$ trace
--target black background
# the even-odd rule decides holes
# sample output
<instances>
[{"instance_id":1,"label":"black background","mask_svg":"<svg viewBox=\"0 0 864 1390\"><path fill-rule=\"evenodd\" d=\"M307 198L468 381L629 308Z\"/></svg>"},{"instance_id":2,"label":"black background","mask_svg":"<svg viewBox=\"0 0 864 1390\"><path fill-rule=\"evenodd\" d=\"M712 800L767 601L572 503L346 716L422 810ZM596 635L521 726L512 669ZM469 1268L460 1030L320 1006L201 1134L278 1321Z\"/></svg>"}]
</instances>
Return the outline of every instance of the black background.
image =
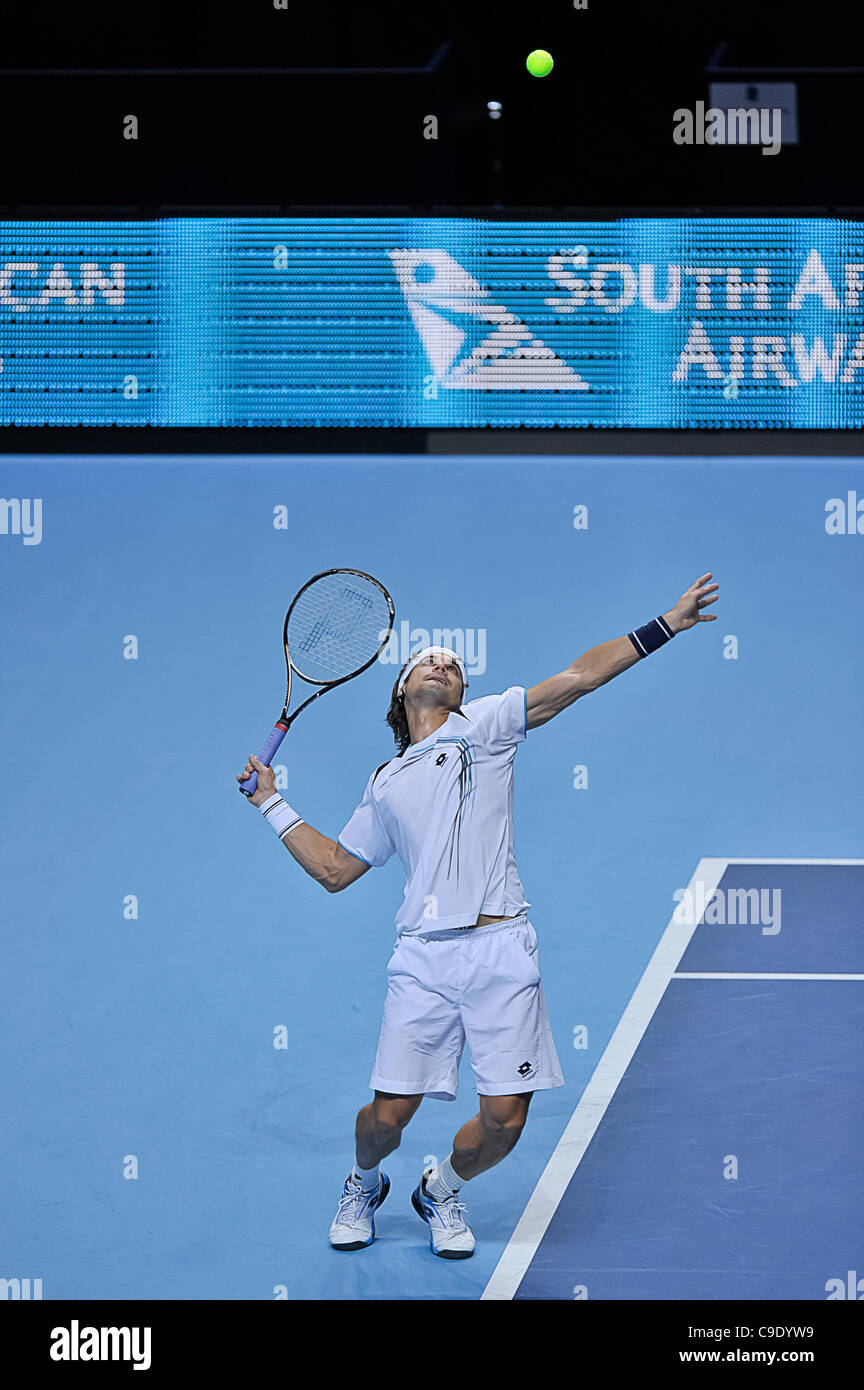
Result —
<instances>
[{"instance_id":1,"label":"black background","mask_svg":"<svg viewBox=\"0 0 864 1390\"><path fill-rule=\"evenodd\" d=\"M414 213L430 210L511 214L686 210L749 210L753 215L805 210L843 212L864 204L858 152L863 71L855 6L828 1L797 10L788 5L588 2L587 10L574 10L572 0L533 0L529 5L478 3L296 3L277 11L270 0L235 3L60 4L53 0L4 17L0 83L0 216L60 212L135 217L188 211L276 214L351 208ZM711 66L739 68L741 80L794 80L798 83L800 143L768 158L756 147L680 147L672 141L673 111L707 100ZM551 50L556 68L545 80L528 75L524 57L535 46ZM438 116L439 140L423 139L423 116ZM123 116L138 116L139 139L123 139ZM502 119L491 121L486 103L501 101Z\"/></svg>"}]
</instances>

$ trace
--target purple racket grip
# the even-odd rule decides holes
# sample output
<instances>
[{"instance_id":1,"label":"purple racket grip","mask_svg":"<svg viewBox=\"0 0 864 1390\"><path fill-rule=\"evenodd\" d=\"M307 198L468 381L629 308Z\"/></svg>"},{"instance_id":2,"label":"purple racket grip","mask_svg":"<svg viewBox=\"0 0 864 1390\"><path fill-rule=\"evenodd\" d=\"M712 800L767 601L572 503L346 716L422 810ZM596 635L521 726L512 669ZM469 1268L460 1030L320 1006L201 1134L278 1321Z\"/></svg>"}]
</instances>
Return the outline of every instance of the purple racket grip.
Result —
<instances>
[{"instance_id":1,"label":"purple racket grip","mask_svg":"<svg viewBox=\"0 0 864 1390\"><path fill-rule=\"evenodd\" d=\"M277 724L272 731L267 741L258 756L259 760L266 765L270 764L273 755L281 744L287 731L284 726ZM258 781L258 773L254 772L243 782L238 784L240 791L249 798L256 792Z\"/></svg>"}]
</instances>

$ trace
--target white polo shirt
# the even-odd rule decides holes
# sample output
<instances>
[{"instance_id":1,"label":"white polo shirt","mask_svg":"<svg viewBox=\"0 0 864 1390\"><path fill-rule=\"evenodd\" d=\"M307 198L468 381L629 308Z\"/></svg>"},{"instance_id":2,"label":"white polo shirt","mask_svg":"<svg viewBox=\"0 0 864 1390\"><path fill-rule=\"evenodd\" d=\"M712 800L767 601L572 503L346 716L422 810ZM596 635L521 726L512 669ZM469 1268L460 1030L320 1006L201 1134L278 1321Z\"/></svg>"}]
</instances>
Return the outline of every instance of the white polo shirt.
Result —
<instances>
[{"instance_id":1,"label":"white polo shirt","mask_svg":"<svg viewBox=\"0 0 864 1390\"><path fill-rule=\"evenodd\" d=\"M515 865L513 827L513 766L517 747L526 737L527 693L524 687L511 687L502 693L473 700L450 715L438 730L396 757L370 777L362 800L338 839L344 850L374 867L384 865L395 852L406 873L404 898L395 920L398 934L474 926L479 915L512 916L529 908Z\"/></svg>"}]
</instances>

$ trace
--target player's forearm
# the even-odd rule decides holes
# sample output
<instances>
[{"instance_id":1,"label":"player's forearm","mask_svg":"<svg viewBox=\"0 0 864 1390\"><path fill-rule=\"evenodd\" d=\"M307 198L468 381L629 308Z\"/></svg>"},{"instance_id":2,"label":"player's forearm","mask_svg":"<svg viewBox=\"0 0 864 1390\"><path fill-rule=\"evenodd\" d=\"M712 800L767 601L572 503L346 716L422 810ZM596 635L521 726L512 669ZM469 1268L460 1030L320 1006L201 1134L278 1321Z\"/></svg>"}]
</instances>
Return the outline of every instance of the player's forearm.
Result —
<instances>
[{"instance_id":1,"label":"player's forearm","mask_svg":"<svg viewBox=\"0 0 864 1390\"><path fill-rule=\"evenodd\" d=\"M275 788L275 779L271 768L262 763L252 754L244 772L236 775L240 783L254 771L258 777L258 784L250 799L250 804L260 811L271 828L307 874L322 885L329 892L337 892L348 886L369 869L370 864L345 850L337 841L323 835L305 822L300 814L282 798Z\"/></svg>"},{"instance_id":2,"label":"player's forearm","mask_svg":"<svg viewBox=\"0 0 864 1390\"><path fill-rule=\"evenodd\" d=\"M578 658L569 669L578 679L581 693L588 693L600 687L638 662L641 658L628 637L624 636L609 640L590 649Z\"/></svg>"},{"instance_id":3,"label":"player's forearm","mask_svg":"<svg viewBox=\"0 0 864 1390\"><path fill-rule=\"evenodd\" d=\"M285 847L307 874L332 893L344 886L337 862L339 847L336 841L323 835L305 822L301 822L281 836Z\"/></svg>"},{"instance_id":4,"label":"player's forearm","mask_svg":"<svg viewBox=\"0 0 864 1390\"><path fill-rule=\"evenodd\" d=\"M636 648L629 635L613 639L590 649L573 663L571 670L579 673L585 692L596 689L643 659L643 653ZM673 635L680 630L681 622L677 607L661 616Z\"/></svg>"},{"instance_id":5,"label":"player's forearm","mask_svg":"<svg viewBox=\"0 0 864 1390\"><path fill-rule=\"evenodd\" d=\"M712 577L710 572L697 579L682 595L672 609L625 635L589 649L565 670L528 690L526 700L526 728L532 729L542 725L587 693L595 690L661 647L677 634L700 623L716 621L716 615L701 613L702 609L715 602L718 596L719 585L706 583Z\"/></svg>"},{"instance_id":6,"label":"player's forearm","mask_svg":"<svg viewBox=\"0 0 864 1390\"><path fill-rule=\"evenodd\" d=\"M650 643L653 637L648 629L637 629L633 635L637 640L636 645L629 635L615 638L591 648L575 660L568 668L528 691L526 706L528 729L536 728L561 712L581 697L596 690L643 659L645 652L639 644ZM672 632L678 629L669 627Z\"/></svg>"}]
</instances>

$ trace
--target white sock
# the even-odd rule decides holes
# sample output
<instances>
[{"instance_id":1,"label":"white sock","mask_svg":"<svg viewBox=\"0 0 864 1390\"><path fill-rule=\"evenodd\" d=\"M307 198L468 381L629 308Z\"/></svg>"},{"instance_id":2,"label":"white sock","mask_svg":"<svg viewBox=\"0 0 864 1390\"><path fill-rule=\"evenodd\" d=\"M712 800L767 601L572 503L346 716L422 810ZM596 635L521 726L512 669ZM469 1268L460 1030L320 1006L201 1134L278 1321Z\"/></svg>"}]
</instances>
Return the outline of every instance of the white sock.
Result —
<instances>
[{"instance_id":1,"label":"white sock","mask_svg":"<svg viewBox=\"0 0 864 1390\"><path fill-rule=\"evenodd\" d=\"M449 1158L442 1163L438 1165L426 1179L426 1193L435 1200L442 1201L455 1194L466 1180L458 1176L453 1169Z\"/></svg>"},{"instance_id":2,"label":"white sock","mask_svg":"<svg viewBox=\"0 0 864 1390\"><path fill-rule=\"evenodd\" d=\"M372 1192L377 1188L380 1179L379 1168L377 1164L371 1170L364 1170L355 1162L351 1176L358 1182L362 1190L368 1192Z\"/></svg>"}]
</instances>

